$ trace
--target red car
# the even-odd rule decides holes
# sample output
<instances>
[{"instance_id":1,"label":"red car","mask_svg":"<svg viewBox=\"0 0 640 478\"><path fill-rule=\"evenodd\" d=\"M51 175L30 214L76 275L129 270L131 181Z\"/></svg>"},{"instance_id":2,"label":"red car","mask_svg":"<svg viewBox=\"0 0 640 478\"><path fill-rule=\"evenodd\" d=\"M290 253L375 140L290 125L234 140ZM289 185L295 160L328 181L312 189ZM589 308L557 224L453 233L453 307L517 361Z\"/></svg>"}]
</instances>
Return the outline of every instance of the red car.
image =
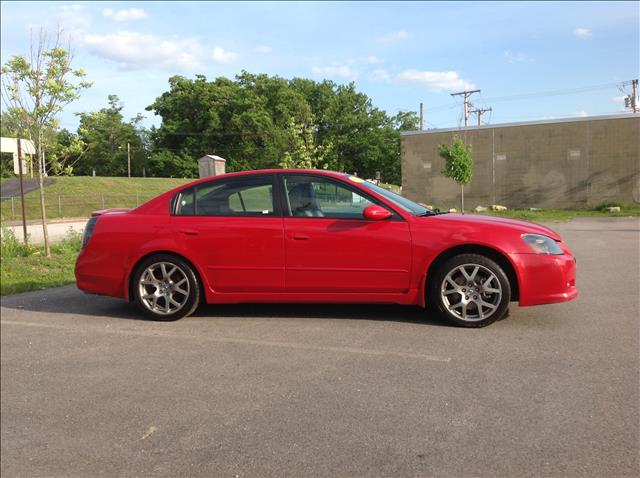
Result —
<instances>
[{"instance_id":1,"label":"red car","mask_svg":"<svg viewBox=\"0 0 640 478\"><path fill-rule=\"evenodd\" d=\"M506 315L510 300L525 306L567 301L577 297L575 259L557 234L550 229L533 223L487 216L440 213L428 209L372 183L341 173L313 170L263 170L228 174L183 185L131 210L114 209L95 212L87 224L75 271L78 288L87 292L113 296L134 302L147 316L159 320L173 320L192 314L200 303L283 302L325 303L393 303L428 307L457 326L483 327Z\"/></svg>"}]
</instances>

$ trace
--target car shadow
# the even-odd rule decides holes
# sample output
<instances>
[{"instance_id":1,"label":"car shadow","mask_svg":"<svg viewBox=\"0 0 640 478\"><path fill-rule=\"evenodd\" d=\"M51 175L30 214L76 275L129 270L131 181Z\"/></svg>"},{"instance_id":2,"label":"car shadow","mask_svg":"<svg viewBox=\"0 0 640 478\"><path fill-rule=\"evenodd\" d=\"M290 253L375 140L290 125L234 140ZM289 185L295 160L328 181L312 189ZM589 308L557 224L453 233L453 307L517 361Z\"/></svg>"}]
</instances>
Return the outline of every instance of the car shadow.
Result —
<instances>
[{"instance_id":1,"label":"car shadow","mask_svg":"<svg viewBox=\"0 0 640 478\"><path fill-rule=\"evenodd\" d=\"M418 324L433 326L451 326L420 307L388 304L280 304L247 303L243 304L202 304L191 317L200 319L211 318L251 318L334 319L384 321ZM116 298L86 294L78 290L74 285L2 297L2 308L43 313L98 317L152 322L133 305Z\"/></svg>"}]
</instances>

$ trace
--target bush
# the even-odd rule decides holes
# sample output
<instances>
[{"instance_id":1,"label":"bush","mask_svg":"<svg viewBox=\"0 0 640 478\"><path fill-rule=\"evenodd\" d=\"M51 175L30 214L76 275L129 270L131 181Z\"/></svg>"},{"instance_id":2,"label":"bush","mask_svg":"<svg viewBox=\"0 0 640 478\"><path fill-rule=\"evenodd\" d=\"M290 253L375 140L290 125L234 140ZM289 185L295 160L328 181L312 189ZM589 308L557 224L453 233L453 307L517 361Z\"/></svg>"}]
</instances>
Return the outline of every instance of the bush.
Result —
<instances>
[{"instance_id":1,"label":"bush","mask_svg":"<svg viewBox=\"0 0 640 478\"><path fill-rule=\"evenodd\" d=\"M82 245L83 235L82 233L75 230L71 227L69 227L63 240L60 244L54 245L52 246L52 250L57 253L68 254L77 254L80 250Z\"/></svg>"},{"instance_id":2,"label":"bush","mask_svg":"<svg viewBox=\"0 0 640 478\"><path fill-rule=\"evenodd\" d=\"M13 230L3 226L2 229L2 240L0 246L1 259L5 259L43 255L42 248L31 244L25 244L17 239ZM52 251L54 254L67 255L75 255L80 251L82 243L83 234L70 227L61 243L52 245Z\"/></svg>"},{"instance_id":3,"label":"bush","mask_svg":"<svg viewBox=\"0 0 640 478\"><path fill-rule=\"evenodd\" d=\"M3 259L17 257L27 257L38 252L38 248L30 244L25 245L24 242L18 241L13 230L6 227L7 226L2 226L2 239L0 242L0 257Z\"/></svg>"}]
</instances>

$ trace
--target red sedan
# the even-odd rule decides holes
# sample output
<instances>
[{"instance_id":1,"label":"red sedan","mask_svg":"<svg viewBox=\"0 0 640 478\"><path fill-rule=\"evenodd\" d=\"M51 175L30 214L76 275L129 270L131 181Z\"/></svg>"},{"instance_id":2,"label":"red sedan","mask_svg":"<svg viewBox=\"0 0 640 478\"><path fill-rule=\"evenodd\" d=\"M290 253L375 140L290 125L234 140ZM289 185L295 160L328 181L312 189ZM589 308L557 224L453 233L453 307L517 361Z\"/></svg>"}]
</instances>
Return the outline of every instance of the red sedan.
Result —
<instances>
[{"instance_id":1,"label":"red sedan","mask_svg":"<svg viewBox=\"0 0 640 478\"><path fill-rule=\"evenodd\" d=\"M85 229L83 248L76 262L76 284L82 291L119 297L136 303L147 316L159 320L173 320L192 314L202 301L211 304L253 302L359 303L393 303L428 307L457 326L483 327L506 315L510 300L524 306L567 301L577 297L575 259L556 233L538 224L487 216L438 213L360 178L336 172L299 170L269 170L236 173L200 180L167 192L133 210L116 209L94 212Z\"/></svg>"}]
</instances>

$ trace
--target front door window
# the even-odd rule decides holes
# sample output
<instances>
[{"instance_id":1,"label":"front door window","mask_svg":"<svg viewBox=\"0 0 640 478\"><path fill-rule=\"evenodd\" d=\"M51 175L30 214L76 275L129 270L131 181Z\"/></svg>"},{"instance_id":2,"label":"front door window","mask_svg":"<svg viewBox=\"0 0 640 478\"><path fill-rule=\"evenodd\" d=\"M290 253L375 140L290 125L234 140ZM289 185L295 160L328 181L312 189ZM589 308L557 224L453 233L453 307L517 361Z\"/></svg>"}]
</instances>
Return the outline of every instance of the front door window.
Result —
<instances>
[{"instance_id":1,"label":"front door window","mask_svg":"<svg viewBox=\"0 0 640 478\"><path fill-rule=\"evenodd\" d=\"M290 217L320 217L338 219L363 219L363 212L365 208L373 204L368 198L354 191L333 181L317 176L285 176L285 186L287 197L287 206Z\"/></svg>"}]
</instances>

